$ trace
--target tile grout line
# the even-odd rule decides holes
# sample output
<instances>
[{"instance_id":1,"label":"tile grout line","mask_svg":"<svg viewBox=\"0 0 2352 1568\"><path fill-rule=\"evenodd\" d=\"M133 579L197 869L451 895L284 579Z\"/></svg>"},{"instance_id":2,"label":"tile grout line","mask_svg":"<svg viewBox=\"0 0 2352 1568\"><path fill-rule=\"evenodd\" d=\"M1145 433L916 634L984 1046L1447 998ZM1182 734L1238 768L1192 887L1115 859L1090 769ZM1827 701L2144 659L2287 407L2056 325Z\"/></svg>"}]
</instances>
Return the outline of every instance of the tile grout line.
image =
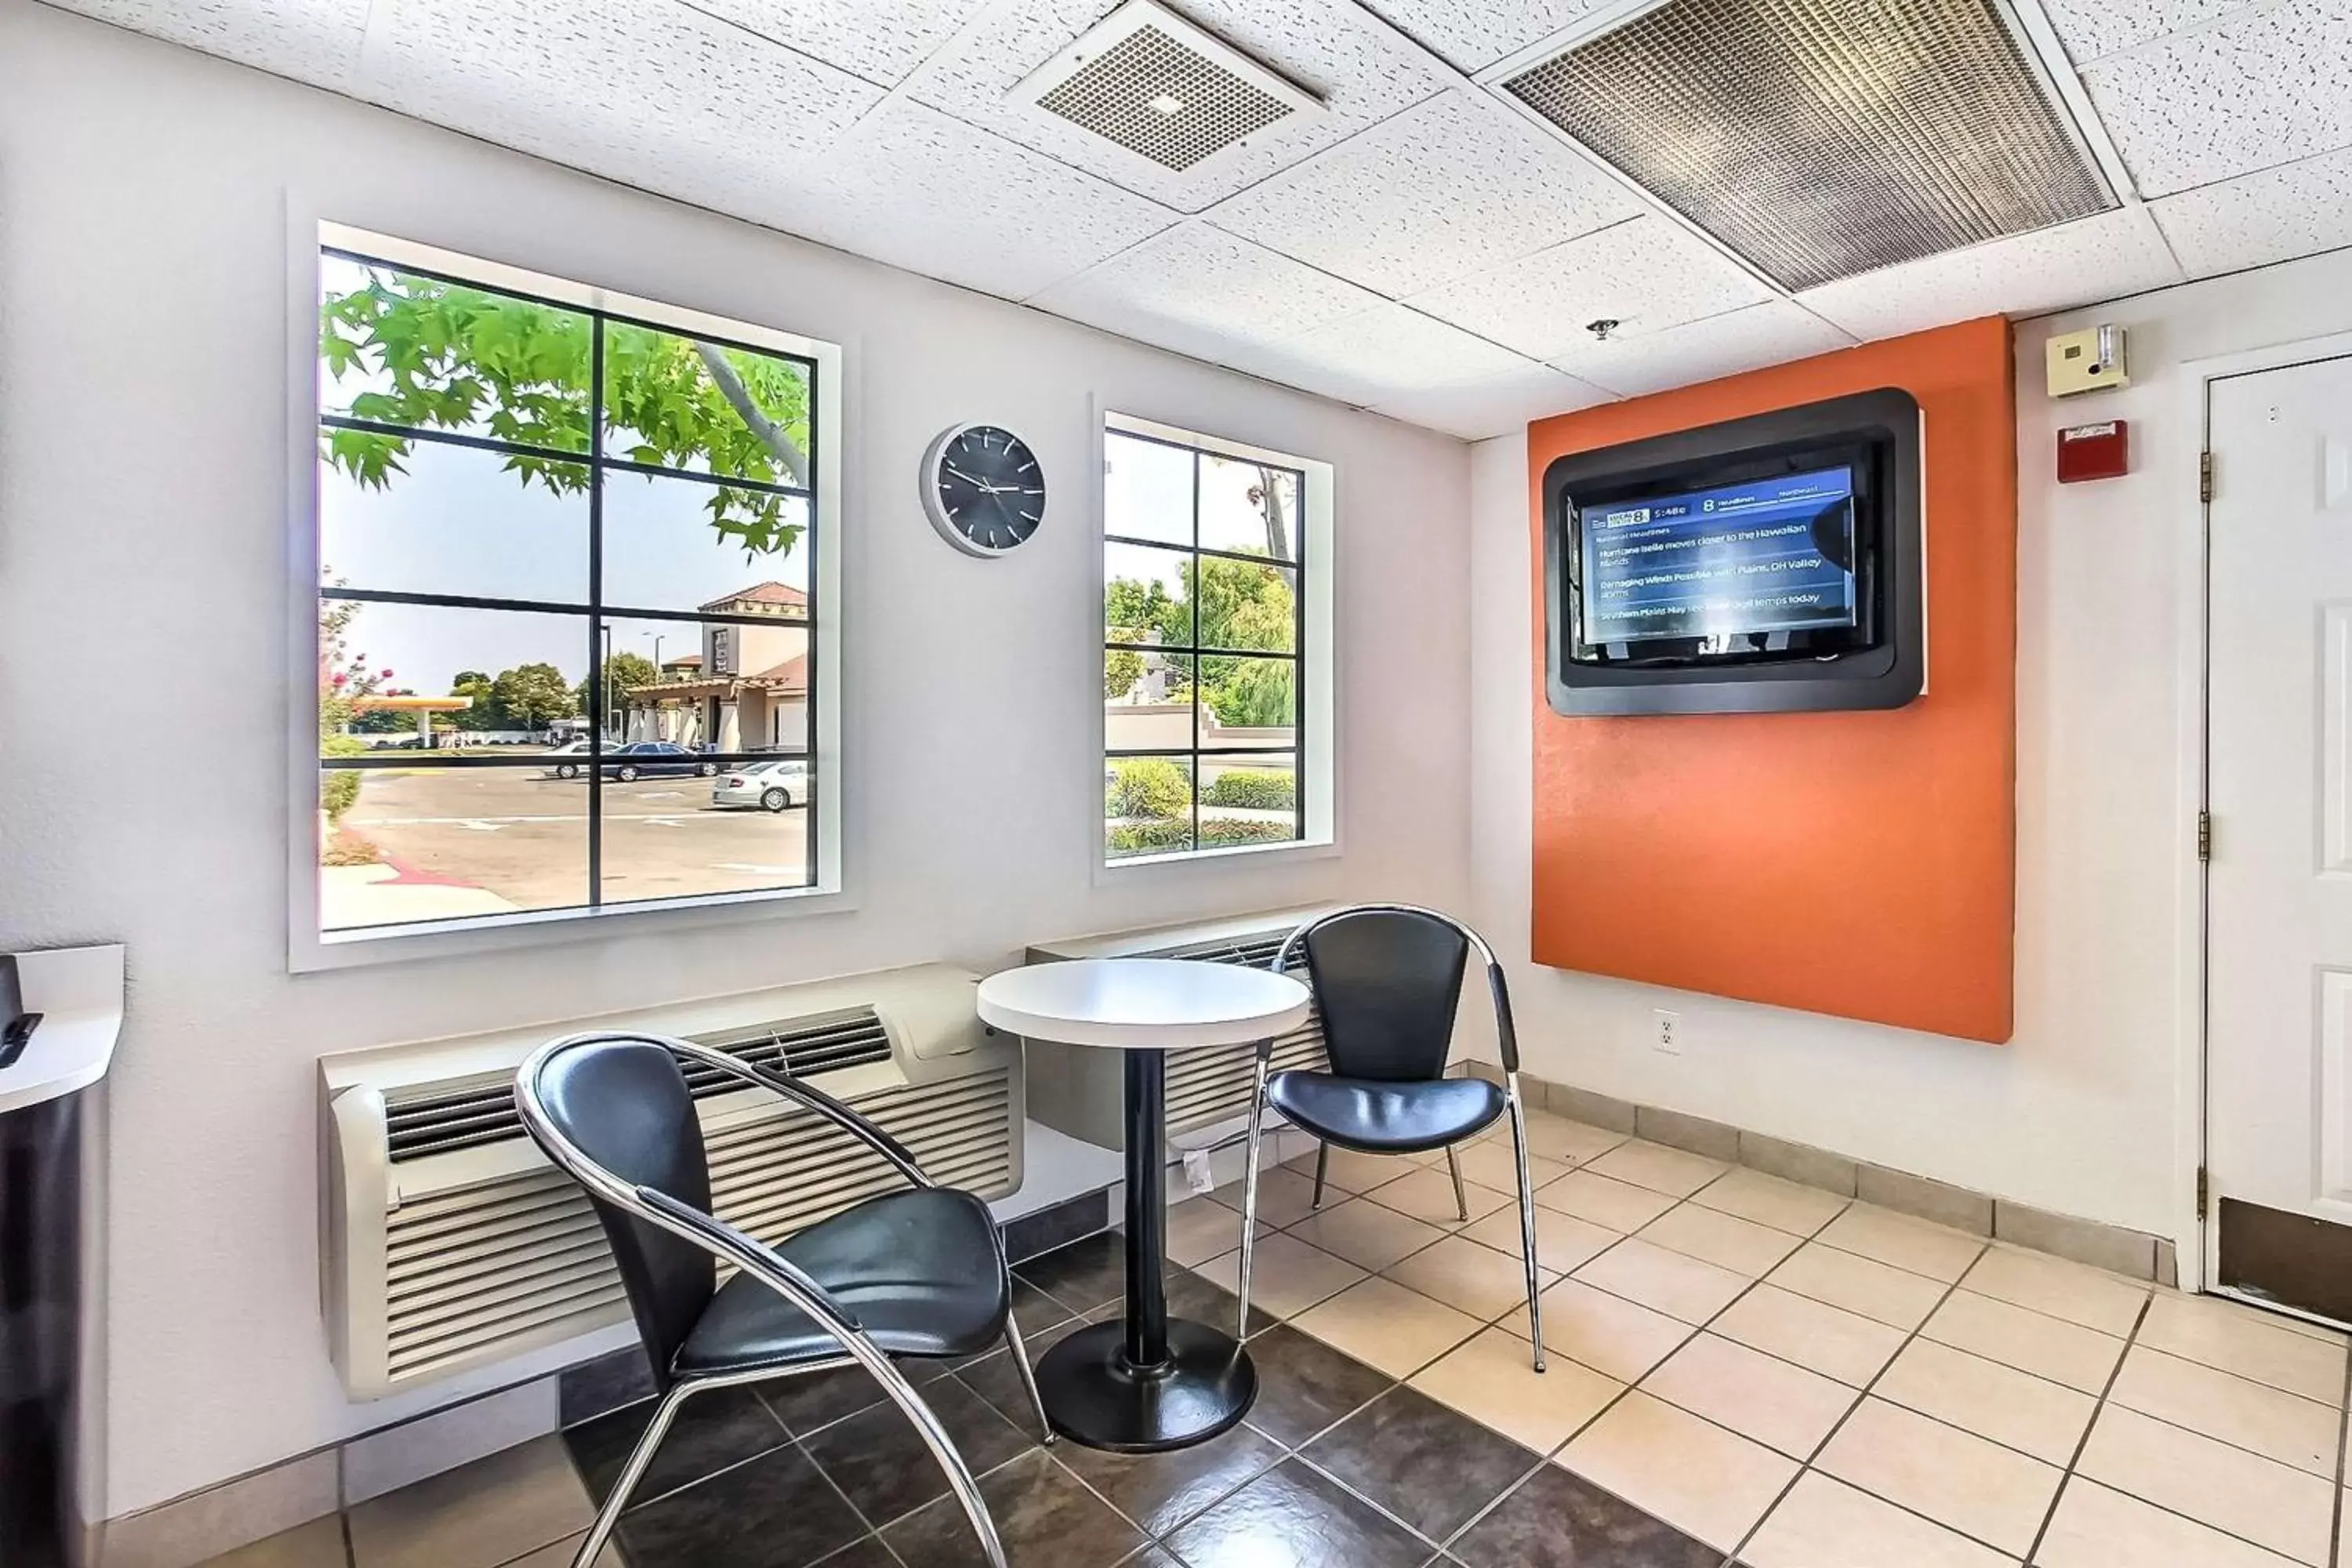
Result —
<instances>
[{"instance_id":1,"label":"tile grout line","mask_svg":"<svg viewBox=\"0 0 2352 1568\"><path fill-rule=\"evenodd\" d=\"M1838 1419L1807 1455L1800 1460L1798 1469L1758 1518L1739 1538L1726 1557L1726 1564L1734 1563L1771 1519L1805 1475L1815 1472L1815 1463L1852 1418L1869 1400L1874 1389L1904 1352L1919 1339L1922 1328L1959 1288L1961 1279L1977 1266L1990 1245L1989 1240L1981 1246L1958 1278L1947 1283L1937 1301L1920 1319L1919 1323L1906 1332L1903 1341L1865 1384L1861 1387ZM1897 1502L1824 1471L1818 1471L1830 1479L1852 1487L1864 1495L1923 1519L1927 1517ZM1929 1521L1967 1541L1977 1539L1939 1521Z\"/></svg>"},{"instance_id":2,"label":"tile grout line","mask_svg":"<svg viewBox=\"0 0 2352 1568\"><path fill-rule=\"evenodd\" d=\"M2109 1373L2094 1405L2091 1415L2064 1468L2061 1480L2022 1560L2030 1565L2044 1542L2062 1500L2079 1472L2078 1468L2092 1435L2100 1419L2153 1304L2153 1293L2143 1300L2129 1335L2125 1338L2125 1347Z\"/></svg>"},{"instance_id":3,"label":"tile grout line","mask_svg":"<svg viewBox=\"0 0 2352 1568\"><path fill-rule=\"evenodd\" d=\"M2345 1411L2339 1412L2337 1461L2332 1499L2328 1568L2340 1568L2343 1555L2342 1545L2347 1447L2352 1440L2352 1348L2347 1348L2344 1395Z\"/></svg>"}]
</instances>

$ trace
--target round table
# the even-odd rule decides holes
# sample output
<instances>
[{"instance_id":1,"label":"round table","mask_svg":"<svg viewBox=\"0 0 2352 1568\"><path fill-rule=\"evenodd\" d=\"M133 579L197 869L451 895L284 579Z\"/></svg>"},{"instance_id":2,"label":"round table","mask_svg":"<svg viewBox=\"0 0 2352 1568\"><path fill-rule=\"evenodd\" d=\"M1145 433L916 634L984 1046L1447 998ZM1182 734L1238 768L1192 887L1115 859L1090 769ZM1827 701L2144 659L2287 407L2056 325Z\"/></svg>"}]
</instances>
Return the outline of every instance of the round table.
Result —
<instances>
[{"instance_id":1,"label":"round table","mask_svg":"<svg viewBox=\"0 0 2352 1568\"><path fill-rule=\"evenodd\" d=\"M1124 1051L1126 1311L1123 1321L1084 1327L1056 1343L1035 1368L1042 1401L1055 1430L1087 1447L1119 1452L1156 1452L1204 1441L1238 1422L1255 1397L1257 1374L1244 1349L1229 1334L1205 1324L1168 1318L1162 1277L1165 1235L1164 1053L1169 1050L1239 1045L1267 1039L1299 1026L1309 1016L1309 992L1298 981L1232 963L1110 958L1038 964L1000 973L981 983L977 1008L983 1022L1024 1037Z\"/></svg>"}]
</instances>

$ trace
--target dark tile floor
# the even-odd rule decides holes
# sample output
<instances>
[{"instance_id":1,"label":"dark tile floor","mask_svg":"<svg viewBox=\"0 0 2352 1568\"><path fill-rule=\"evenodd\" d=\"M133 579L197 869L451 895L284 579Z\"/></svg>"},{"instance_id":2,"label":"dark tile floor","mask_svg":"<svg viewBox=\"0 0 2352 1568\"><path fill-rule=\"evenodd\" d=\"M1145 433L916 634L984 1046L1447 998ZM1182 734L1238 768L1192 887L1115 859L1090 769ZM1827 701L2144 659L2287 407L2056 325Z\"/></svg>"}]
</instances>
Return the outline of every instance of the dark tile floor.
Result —
<instances>
[{"instance_id":1,"label":"dark tile floor","mask_svg":"<svg viewBox=\"0 0 2352 1568\"><path fill-rule=\"evenodd\" d=\"M1250 1342L1262 1389L1247 1421L1212 1442L1162 1456L1119 1457L1063 1442L1045 1447L1016 1371L1002 1351L956 1365L910 1364L925 1396L972 1468L1014 1568L1717 1568L1722 1556L1504 1436L1256 1310ZM711 1394L688 1405L621 1527L621 1547L631 1568L961 1568L982 1560L963 1517L919 1439L860 1373L845 1371ZM1118 1236L1102 1232L1019 1265L1019 1315L1034 1357L1084 1322L1117 1316L1124 1284ZM651 1408L640 1403L567 1426L562 1438L591 1497L603 1500ZM1220 1323L1233 1321L1233 1296L1200 1276L1172 1267L1166 1277L1172 1312Z\"/></svg>"}]
</instances>

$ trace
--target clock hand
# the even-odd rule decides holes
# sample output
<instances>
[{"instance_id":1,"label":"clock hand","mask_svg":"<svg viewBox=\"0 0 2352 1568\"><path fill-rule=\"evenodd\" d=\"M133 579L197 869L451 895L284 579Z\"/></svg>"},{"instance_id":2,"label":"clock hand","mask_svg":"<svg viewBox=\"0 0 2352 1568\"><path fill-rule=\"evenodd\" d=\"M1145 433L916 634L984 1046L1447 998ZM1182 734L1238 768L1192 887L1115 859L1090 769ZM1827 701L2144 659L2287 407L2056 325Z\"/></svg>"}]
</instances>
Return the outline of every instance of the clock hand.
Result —
<instances>
[{"instance_id":1,"label":"clock hand","mask_svg":"<svg viewBox=\"0 0 2352 1568\"><path fill-rule=\"evenodd\" d=\"M942 465L948 473L985 491L989 490L992 488L979 479L967 473L950 463Z\"/></svg>"}]
</instances>

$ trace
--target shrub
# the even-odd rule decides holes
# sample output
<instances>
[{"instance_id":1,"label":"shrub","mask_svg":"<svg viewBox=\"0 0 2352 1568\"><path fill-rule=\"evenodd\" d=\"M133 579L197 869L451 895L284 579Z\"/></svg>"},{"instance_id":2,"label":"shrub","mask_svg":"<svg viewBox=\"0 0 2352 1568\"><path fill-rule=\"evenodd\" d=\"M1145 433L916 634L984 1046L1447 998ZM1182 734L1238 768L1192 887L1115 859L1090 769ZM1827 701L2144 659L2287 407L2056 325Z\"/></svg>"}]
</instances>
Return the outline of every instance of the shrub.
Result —
<instances>
[{"instance_id":1,"label":"shrub","mask_svg":"<svg viewBox=\"0 0 2352 1568\"><path fill-rule=\"evenodd\" d=\"M1202 796L1203 805L1249 809L1294 810L1296 803L1295 775L1291 770L1229 768L1210 782Z\"/></svg>"},{"instance_id":2,"label":"shrub","mask_svg":"<svg viewBox=\"0 0 2352 1568\"><path fill-rule=\"evenodd\" d=\"M1206 819L1201 824L1200 837L1204 847L1244 843L1286 841L1296 837L1296 831L1290 824L1251 820Z\"/></svg>"},{"instance_id":3,"label":"shrub","mask_svg":"<svg viewBox=\"0 0 2352 1568\"><path fill-rule=\"evenodd\" d=\"M1106 794L1107 816L1162 821L1188 817L1192 804L1191 782L1183 767L1165 758L1133 758L1118 761L1113 767L1113 779Z\"/></svg>"},{"instance_id":4,"label":"shrub","mask_svg":"<svg viewBox=\"0 0 2352 1568\"><path fill-rule=\"evenodd\" d=\"M382 858L378 850L369 840L349 830L339 828L331 835L322 851L320 864L324 867L351 867L381 864Z\"/></svg>"},{"instance_id":5,"label":"shrub","mask_svg":"<svg viewBox=\"0 0 2352 1568\"><path fill-rule=\"evenodd\" d=\"M336 821L356 802L363 774L358 770L344 769L323 772L321 789L321 805L330 821ZM322 737L320 752L323 756L348 756L366 754L370 749L366 742L354 736L338 734Z\"/></svg>"},{"instance_id":6,"label":"shrub","mask_svg":"<svg viewBox=\"0 0 2352 1568\"><path fill-rule=\"evenodd\" d=\"M1113 856L1156 853L1191 848L1191 826L1188 820L1154 820L1109 826L1106 833L1107 851Z\"/></svg>"}]
</instances>

